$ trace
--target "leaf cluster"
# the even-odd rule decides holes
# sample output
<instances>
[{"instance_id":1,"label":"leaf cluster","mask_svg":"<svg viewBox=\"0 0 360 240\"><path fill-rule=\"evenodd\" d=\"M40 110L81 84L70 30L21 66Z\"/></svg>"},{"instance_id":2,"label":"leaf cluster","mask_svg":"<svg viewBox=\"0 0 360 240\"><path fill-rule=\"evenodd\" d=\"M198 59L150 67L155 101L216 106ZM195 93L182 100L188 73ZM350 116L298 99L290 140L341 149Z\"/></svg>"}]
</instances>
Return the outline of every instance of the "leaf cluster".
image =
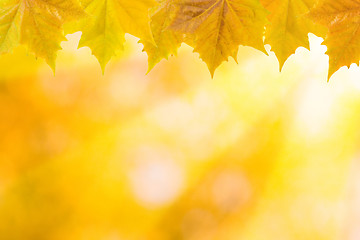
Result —
<instances>
[{"instance_id":1,"label":"leaf cluster","mask_svg":"<svg viewBox=\"0 0 360 240\"><path fill-rule=\"evenodd\" d=\"M309 49L308 33L312 33L325 39L324 43L328 48L327 53L330 59L329 77L341 67L360 62L360 0L287 0L0 0L0 54L10 51L19 44L23 44L38 57L44 58L51 68L55 69L56 53L61 49L60 42L65 40L65 34L81 31L82 36L78 47L88 46L97 58L103 70L110 59L123 49L126 33L138 37L148 55L149 71L161 60L177 53L177 50L183 42L193 47L207 65L212 76L221 63L231 57L236 61L238 49L240 45L253 47L267 54L263 44L269 44L279 61L280 69L299 46Z\"/></svg>"}]
</instances>

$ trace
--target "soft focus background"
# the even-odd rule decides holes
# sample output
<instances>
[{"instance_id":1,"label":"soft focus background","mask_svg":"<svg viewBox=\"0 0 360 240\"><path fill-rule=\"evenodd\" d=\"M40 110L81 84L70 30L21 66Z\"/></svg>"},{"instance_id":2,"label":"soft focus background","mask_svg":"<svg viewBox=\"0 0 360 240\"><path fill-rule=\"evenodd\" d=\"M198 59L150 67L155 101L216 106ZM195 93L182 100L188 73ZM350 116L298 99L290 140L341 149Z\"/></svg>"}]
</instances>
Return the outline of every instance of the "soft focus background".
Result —
<instances>
[{"instance_id":1,"label":"soft focus background","mask_svg":"<svg viewBox=\"0 0 360 240\"><path fill-rule=\"evenodd\" d=\"M178 55L160 63L147 76L147 57L134 37L128 36L126 49L122 56L112 60L103 76L99 65L88 48L75 49L81 34L70 35L58 55L56 76L41 59L37 60L20 47L14 53L0 56L0 240L7 240L189 240L309 240L360 240L360 101L360 69L356 66L340 69L327 84L328 59L321 39L311 35L311 52L301 48L289 59L281 74L274 53L267 56L251 48L241 47L238 56L239 66L233 60L223 64L212 79L205 65L189 46L183 45Z\"/></svg>"}]
</instances>

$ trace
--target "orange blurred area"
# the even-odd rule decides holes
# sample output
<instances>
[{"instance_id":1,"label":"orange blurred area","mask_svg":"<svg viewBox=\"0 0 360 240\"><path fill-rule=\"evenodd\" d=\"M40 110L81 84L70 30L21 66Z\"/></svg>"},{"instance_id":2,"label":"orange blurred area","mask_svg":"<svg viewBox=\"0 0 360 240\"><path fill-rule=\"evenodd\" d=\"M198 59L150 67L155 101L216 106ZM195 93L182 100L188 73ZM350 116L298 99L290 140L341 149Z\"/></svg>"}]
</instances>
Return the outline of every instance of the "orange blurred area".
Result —
<instances>
[{"instance_id":1,"label":"orange blurred area","mask_svg":"<svg viewBox=\"0 0 360 240\"><path fill-rule=\"evenodd\" d=\"M240 47L237 66L234 60L223 64L212 79L204 64L189 46L183 45L178 55L160 63L147 76L147 59L136 39L128 35L124 54L111 61L103 76L100 67L88 48L75 49L81 34L68 35L69 41L62 43L63 49L58 55L56 75L41 59L36 60L22 48L0 58L0 239L9 240L168 240L184 239L195 240L309 240L360 239L360 161L358 124L360 120L360 71L358 67L338 71L328 84L326 80L327 64L326 47L320 45L322 40L311 35L311 52L301 48L287 62L282 72L278 73L278 64L273 53L268 56L251 48Z\"/></svg>"}]
</instances>

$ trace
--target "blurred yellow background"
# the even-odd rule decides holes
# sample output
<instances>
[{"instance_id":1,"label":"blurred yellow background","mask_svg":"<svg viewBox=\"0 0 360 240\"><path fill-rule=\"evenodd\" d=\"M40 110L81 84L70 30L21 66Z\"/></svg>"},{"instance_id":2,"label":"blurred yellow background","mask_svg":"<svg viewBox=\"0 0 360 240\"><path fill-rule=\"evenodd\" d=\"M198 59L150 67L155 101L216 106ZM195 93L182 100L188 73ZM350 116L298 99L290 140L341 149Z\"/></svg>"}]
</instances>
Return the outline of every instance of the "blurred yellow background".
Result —
<instances>
[{"instance_id":1,"label":"blurred yellow background","mask_svg":"<svg viewBox=\"0 0 360 240\"><path fill-rule=\"evenodd\" d=\"M312 51L301 49L287 61L282 73L278 72L278 62L272 52L269 57L249 47L240 47L237 66L233 60L223 64L212 79L205 65L189 46L183 45L178 55L160 63L147 76L147 57L134 37L128 36L124 54L111 61L103 76L99 65L88 48L75 49L81 33L68 35L69 41L62 43L63 49L58 55L56 75L41 59L37 60L20 47L13 53L0 56L0 240L181 240L303 240L356 240L360 239L360 133L358 125L360 121L360 71L358 67L339 70L327 84L328 57L324 54L326 47L320 45L322 40L310 34Z\"/></svg>"}]
</instances>

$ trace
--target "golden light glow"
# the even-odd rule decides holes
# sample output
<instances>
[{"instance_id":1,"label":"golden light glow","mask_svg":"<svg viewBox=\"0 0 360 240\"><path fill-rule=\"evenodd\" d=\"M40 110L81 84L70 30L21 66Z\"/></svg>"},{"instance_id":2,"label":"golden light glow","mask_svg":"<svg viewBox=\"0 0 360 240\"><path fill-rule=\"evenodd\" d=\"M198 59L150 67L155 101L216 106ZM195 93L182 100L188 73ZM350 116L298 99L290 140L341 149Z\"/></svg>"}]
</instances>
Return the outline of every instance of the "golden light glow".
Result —
<instances>
[{"instance_id":1,"label":"golden light glow","mask_svg":"<svg viewBox=\"0 0 360 240\"><path fill-rule=\"evenodd\" d=\"M183 45L177 57L164 60L145 76L147 69L146 55L135 38L127 35L127 45L123 54L110 62L103 76L99 64L88 48L75 49L81 33L68 35L69 41L62 44L63 50L59 52L56 74L41 60L36 60L20 47L14 53L0 56L0 240L115 240L132 239L249 240L310 239L315 240L360 239L359 227L359 172L360 70L355 66L338 70L327 84L327 64L326 47L320 45L322 40L311 35L311 52L300 48L286 63L281 73L277 72L278 63L273 53L269 56L247 47L240 47L237 64L233 61L222 64L212 80L205 64L193 54L190 47Z\"/></svg>"}]
</instances>

